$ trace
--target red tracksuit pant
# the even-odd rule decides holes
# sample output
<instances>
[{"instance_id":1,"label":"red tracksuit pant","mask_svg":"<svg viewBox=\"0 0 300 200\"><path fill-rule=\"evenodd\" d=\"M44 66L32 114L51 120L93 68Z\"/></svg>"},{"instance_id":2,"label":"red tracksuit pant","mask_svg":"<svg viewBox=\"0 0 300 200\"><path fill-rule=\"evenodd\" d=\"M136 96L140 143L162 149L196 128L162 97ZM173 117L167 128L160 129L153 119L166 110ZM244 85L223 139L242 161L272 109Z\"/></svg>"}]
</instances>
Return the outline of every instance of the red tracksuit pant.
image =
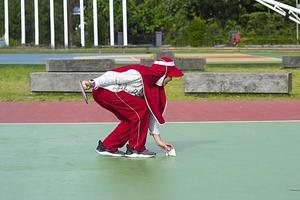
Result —
<instances>
[{"instance_id":1,"label":"red tracksuit pant","mask_svg":"<svg viewBox=\"0 0 300 200\"><path fill-rule=\"evenodd\" d=\"M105 89L100 88L92 92L94 98L97 103L106 109L110 111L121 121L115 129L105 138L103 142L103 146L110 151L114 152L125 145L127 141L130 148L142 153L145 149L145 146L149 124L150 118L149 113L150 113L146 103L144 99L136 96L131 95L123 91L119 92L112 92Z\"/></svg>"}]
</instances>

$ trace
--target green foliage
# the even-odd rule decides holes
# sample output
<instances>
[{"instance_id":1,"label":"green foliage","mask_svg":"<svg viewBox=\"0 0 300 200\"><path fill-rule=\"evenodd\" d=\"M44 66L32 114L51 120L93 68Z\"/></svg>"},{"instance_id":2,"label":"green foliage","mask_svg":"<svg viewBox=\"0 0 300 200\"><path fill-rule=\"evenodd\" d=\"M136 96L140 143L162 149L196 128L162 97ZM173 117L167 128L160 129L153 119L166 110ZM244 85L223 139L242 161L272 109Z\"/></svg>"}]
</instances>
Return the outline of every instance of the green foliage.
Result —
<instances>
[{"instance_id":1,"label":"green foliage","mask_svg":"<svg viewBox=\"0 0 300 200\"><path fill-rule=\"evenodd\" d=\"M243 42L248 44L252 41L257 44L272 43L287 43L296 44L295 39L283 39L286 38L295 38L295 23L290 21L285 21L283 17L255 1L247 0L227 0L221 1L199 0L127 0L128 36L129 43L136 44L154 43L154 35L155 31L159 31L163 32L164 44L179 46L211 46L221 44L230 44L229 35L229 31L239 31ZM100 45L109 45L109 0L98 0L98 36ZM39 0L39 14L40 42L41 46L49 47L50 41L50 27L49 0ZM20 0L9 0L9 19L10 41L21 41L21 33ZM69 41L71 46L80 46L80 37L79 16L72 14L73 7L79 6L79 0L68 0L69 10ZM55 1L55 38L57 47L63 47L64 41L64 26L62 1ZM92 0L85 0L85 29L86 47L93 47L93 9ZM34 0L26 2L26 43L29 45L34 45ZM119 31L123 31L122 10L122 1L114 1L114 20L115 36ZM0 1L0 38L4 33L4 8L3 1ZM281 2L293 6L296 3L292 0L282 0ZM10 42L11 46L19 46L21 43Z\"/></svg>"},{"instance_id":2,"label":"green foliage","mask_svg":"<svg viewBox=\"0 0 300 200\"><path fill-rule=\"evenodd\" d=\"M200 46L204 45L205 41L206 30L206 26L205 21L200 18L194 18L189 25L187 29L188 31L188 36L189 44L192 46L197 47L195 46Z\"/></svg>"},{"instance_id":3,"label":"green foliage","mask_svg":"<svg viewBox=\"0 0 300 200\"><path fill-rule=\"evenodd\" d=\"M276 29L282 26L282 20L275 15L266 13L267 12L256 12L252 13L243 15L241 19L241 23L243 24L246 29L247 30L245 30L248 35L268 35L274 33L279 29ZM278 22L280 23L275 23Z\"/></svg>"},{"instance_id":4,"label":"green foliage","mask_svg":"<svg viewBox=\"0 0 300 200\"><path fill-rule=\"evenodd\" d=\"M244 36L241 40L243 44L291 44L296 43L295 36L295 24L291 22L286 22L283 17L278 14L265 12L256 12L252 13L243 15L241 19L241 23L244 28Z\"/></svg>"},{"instance_id":5,"label":"green foliage","mask_svg":"<svg viewBox=\"0 0 300 200\"><path fill-rule=\"evenodd\" d=\"M0 1L0 38L2 38L2 35L3 37L5 31L4 30L4 12L1 11L4 11L4 1Z\"/></svg>"},{"instance_id":6,"label":"green foliage","mask_svg":"<svg viewBox=\"0 0 300 200\"><path fill-rule=\"evenodd\" d=\"M40 39L40 44L47 45L45 46L50 46L50 23L49 2L48 2L44 0L43 1L39 1L39 7L40 15L39 13L40 19L39 17ZM33 29L32 32L34 32Z\"/></svg>"},{"instance_id":7,"label":"green foliage","mask_svg":"<svg viewBox=\"0 0 300 200\"><path fill-rule=\"evenodd\" d=\"M268 44L272 45L285 44L291 44L295 42L295 39L284 37L275 36L263 37L257 37L253 36L255 37L243 37L240 44L243 45L261 45Z\"/></svg>"}]
</instances>

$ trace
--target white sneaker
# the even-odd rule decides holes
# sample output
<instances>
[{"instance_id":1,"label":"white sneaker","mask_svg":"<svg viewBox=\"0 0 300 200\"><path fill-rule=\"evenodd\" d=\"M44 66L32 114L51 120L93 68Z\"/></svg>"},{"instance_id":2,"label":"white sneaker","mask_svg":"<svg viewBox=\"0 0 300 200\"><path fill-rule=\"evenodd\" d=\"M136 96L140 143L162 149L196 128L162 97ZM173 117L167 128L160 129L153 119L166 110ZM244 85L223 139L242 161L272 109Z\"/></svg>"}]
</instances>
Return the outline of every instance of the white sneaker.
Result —
<instances>
[{"instance_id":1,"label":"white sneaker","mask_svg":"<svg viewBox=\"0 0 300 200\"><path fill-rule=\"evenodd\" d=\"M125 157L134 158L152 158L156 156L156 153L152 152L148 150L147 149L142 152L139 152L131 148L127 145L127 150L125 154Z\"/></svg>"}]
</instances>

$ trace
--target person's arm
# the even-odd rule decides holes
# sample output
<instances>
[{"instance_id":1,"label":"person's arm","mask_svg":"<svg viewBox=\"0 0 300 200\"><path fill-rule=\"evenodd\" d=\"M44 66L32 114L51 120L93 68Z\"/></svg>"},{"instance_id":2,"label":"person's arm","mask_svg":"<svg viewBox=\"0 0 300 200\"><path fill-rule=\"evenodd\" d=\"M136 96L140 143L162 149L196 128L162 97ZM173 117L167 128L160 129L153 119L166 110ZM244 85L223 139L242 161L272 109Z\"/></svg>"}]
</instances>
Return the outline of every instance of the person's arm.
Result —
<instances>
[{"instance_id":1,"label":"person's arm","mask_svg":"<svg viewBox=\"0 0 300 200\"><path fill-rule=\"evenodd\" d=\"M159 146L163 149L167 151L170 151L173 147L173 145L166 142L161 139L160 134L158 127L159 126L154 117L151 112L150 114L150 122L149 127L150 133L153 137L157 144Z\"/></svg>"},{"instance_id":2,"label":"person's arm","mask_svg":"<svg viewBox=\"0 0 300 200\"><path fill-rule=\"evenodd\" d=\"M141 78L140 74L137 71L133 70L128 70L128 71L120 73L121 72L110 71L106 72L102 75L92 80L88 81L82 81L82 83L87 89L94 88L103 87L111 85L119 85L131 82L137 80Z\"/></svg>"},{"instance_id":3,"label":"person's arm","mask_svg":"<svg viewBox=\"0 0 300 200\"><path fill-rule=\"evenodd\" d=\"M162 140L160 136L160 134L152 134L152 135L158 146L159 146L163 149L167 151L170 151L173 147L173 145Z\"/></svg>"},{"instance_id":4,"label":"person's arm","mask_svg":"<svg viewBox=\"0 0 300 200\"><path fill-rule=\"evenodd\" d=\"M140 78L140 74L137 71L133 70L128 70L128 71L120 73L121 72L109 71L105 73L101 76L95 79L94 78L95 86L96 88L101 87L103 87L111 85L119 85L128 83L139 79Z\"/></svg>"}]
</instances>

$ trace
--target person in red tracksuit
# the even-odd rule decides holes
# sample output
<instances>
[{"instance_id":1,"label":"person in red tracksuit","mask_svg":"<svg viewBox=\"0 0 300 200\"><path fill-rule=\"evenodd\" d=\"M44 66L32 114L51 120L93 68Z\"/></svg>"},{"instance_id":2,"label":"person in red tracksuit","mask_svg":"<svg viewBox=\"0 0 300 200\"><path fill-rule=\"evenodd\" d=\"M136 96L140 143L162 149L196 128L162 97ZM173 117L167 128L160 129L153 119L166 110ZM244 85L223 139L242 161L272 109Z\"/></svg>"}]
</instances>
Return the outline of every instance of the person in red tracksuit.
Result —
<instances>
[{"instance_id":1,"label":"person in red tracksuit","mask_svg":"<svg viewBox=\"0 0 300 200\"><path fill-rule=\"evenodd\" d=\"M167 151L174 147L161 139L158 126L165 123L163 116L166 106L166 97L164 87L174 77L180 77L184 75L175 65L174 61L169 57L162 57L149 67L137 64L129 65L117 68L106 72L102 75L89 81L83 81L82 83L86 88L91 89L94 100L100 105L114 114L120 121L118 125L103 141L99 140L96 152L101 155L119 157L123 156L130 157L153 157L157 154L146 149L145 147L148 129L156 142L160 147ZM128 142L126 153L118 150Z\"/></svg>"}]
</instances>

